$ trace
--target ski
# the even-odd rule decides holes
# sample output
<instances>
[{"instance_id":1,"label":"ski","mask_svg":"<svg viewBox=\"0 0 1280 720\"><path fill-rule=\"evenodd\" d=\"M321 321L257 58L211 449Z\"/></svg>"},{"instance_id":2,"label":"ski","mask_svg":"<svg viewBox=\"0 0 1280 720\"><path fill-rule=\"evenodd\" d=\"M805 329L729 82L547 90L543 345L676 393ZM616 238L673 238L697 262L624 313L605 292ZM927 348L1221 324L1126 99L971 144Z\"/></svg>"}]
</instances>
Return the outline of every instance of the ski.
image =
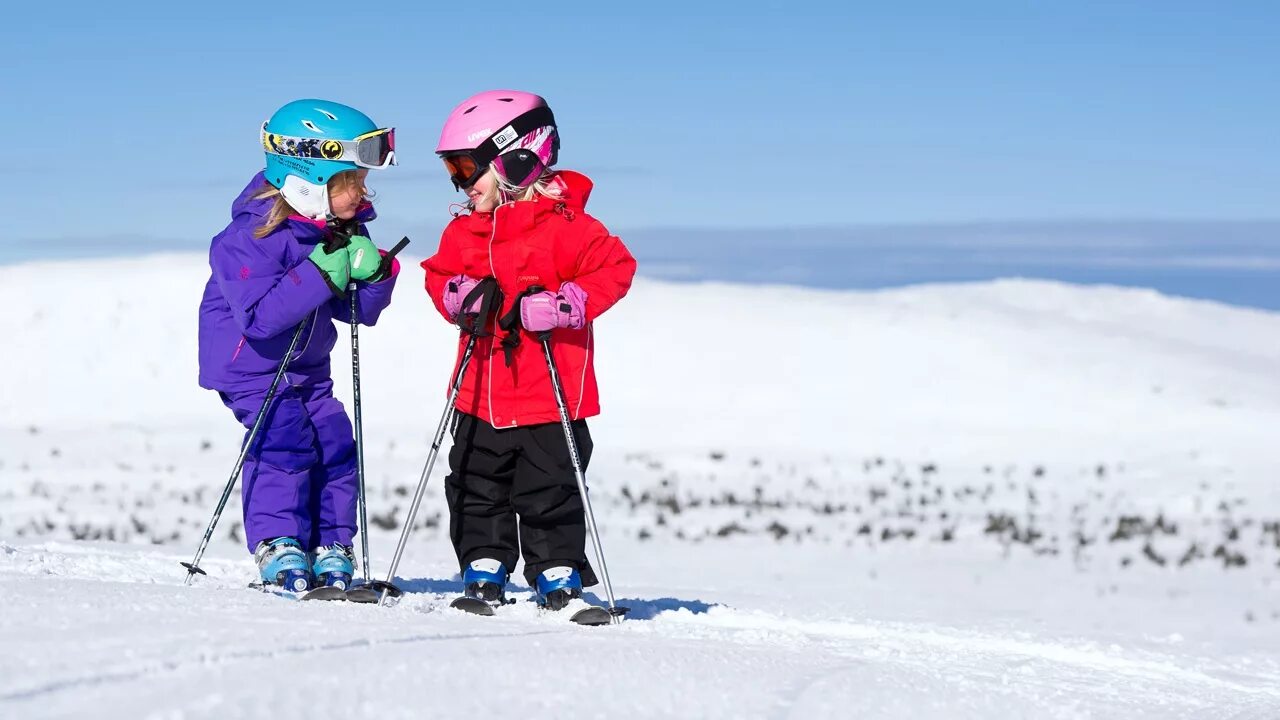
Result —
<instances>
[{"instance_id":1,"label":"ski","mask_svg":"<svg viewBox=\"0 0 1280 720\"><path fill-rule=\"evenodd\" d=\"M363 604L375 604L379 602L381 596L379 591L370 586L362 585L345 590L335 586L323 586L301 593L293 592L275 585L265 585L259 582L249 583L249 588L279 596L297 600L322 601L346 601ZM389 597L400 597L394 593L389 593Z\"/></svg>"},{"instance_id":2,"label":"ski","mask_svg":"<svg viewBox=\"0 0 1280 720\"><path fill-rule=\"evenodd\" d=\"M589 606L576 612L570 617L570 621L577 624L587 626L598 626L607 625L612 622L612 616L608 609L595 606Z\"/></svg>"},{"instance_id":3,"label":"ski","mask_svg":"<svg viewBox=\"0 0 1280 720\"><path fill-rule=\"evenodd\" d=\"M579 609L568 617L569 621L579 625L588 626L599 626L611 624L613 616L607 608L595 606L589 606ZM455 599L450 603L450 607L470 614L487 617L495 615L495 610L493 606L482 600L468 596L462 596ZM547 616L559 614L549 611L541 614Z\"/></svg>"},{"instance_id":4,"label":"ski","mask_svg":"<svg viewBox=\"0 0 1280 720\"><path fill-rule=\"evenodd\" d=\"M347 601L347 593L338 587L325 586L302 592L294 592L278 586L256 582L248 584L249 588L265 593L288 599L300 601Z\"/></svg>"},{"instance_id":5,"label":"ski","mask_svg":"<svg viewBox=\"0 0 1280 720\"><path fill-rule=\"evenodd\" d=\"M494 615L494 608L488 603L479 599L467 596L462 596L457 598L450 603L450 607L456 609L475 615L486 616L490 616Z\"/></svg>"},{"instance_id":6,"label":"ski","mask_svg":"<svg viewBox=\"0 0 1280 720\"><path fill-rule=\"evenodd\" d=\"M362 585L347 589L345 593L347 601L358 603L371 604L379 603L380 598L380 593L368 586Z\"/></svg>"},{"instance_id":7,"label":"ski","mask_svg":"<svg viewBox=\"0 0 1280 720\"><path fill-rule=\"evenodd\" d=\"M368 604L376 604L382 602L383 596L391 600L397 600L403 595L403 591L395 585L382 581L375 580L363 582L346 590L347 600L352 602Z\"/></svg>"},{"instance_id":8,"label":"ski","mask_svg":"<svg viewBox=\"0 0 1280 720\"><path fill-rule=\"evenodd\" d=\"M323 586L311 590L301 594L299 599L305 601L346 601L348 598L347 593L343 588L335 586Z\"/></svg>"}]
</instances>

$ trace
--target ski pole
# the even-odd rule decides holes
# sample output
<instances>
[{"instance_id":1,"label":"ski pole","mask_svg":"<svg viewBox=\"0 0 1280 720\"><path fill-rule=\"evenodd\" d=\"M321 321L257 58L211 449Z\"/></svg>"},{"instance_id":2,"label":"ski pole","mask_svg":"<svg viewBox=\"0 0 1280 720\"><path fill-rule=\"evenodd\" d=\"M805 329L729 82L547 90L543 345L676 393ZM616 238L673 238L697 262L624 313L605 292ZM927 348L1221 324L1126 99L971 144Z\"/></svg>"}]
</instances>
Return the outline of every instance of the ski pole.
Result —
<instances>
[{"instance_id":1,"label":"ski pole","mask_svg":"<svg viewBox=\"0 0 1280 720\"><path fill-rule=\"evenodd\" d=\"M238 479L250 448L263 423L269 407L276 393L277 388L287 369L307 321L306 318L298 324L294 332L289 346L269 387L261 407L247 436L219 501L192 562L179 563L189 571L184 584L189 585L195 574L208 575L199 566L215 528Z\"/></svg>"},{"instance_id":2,"label":"ski pole","mask_svg":"<svg viewBox=\"0 0 1280 720\"><path fill-rule=\"evenodd\" d=\"M464 377L479 337L486 334L484 327L491 305L501 306L500 293L496 281L490 277L481 282L463 302L463 312L470 317L470 328L463 328L470 335L453 381L450 394L434 437L432 445L409 509L408 514L389 568L385 584L391 586L404 551L433 467L440 451L447 428L455 410L455 403L460 392ZM483 298L480 313L466 313L466 309L472 305L472 300ZM384 589L378 603L382 606L389 594Z\"/></svg>"},{"instance_id":3,"label":"ski pole","mask_svg":"<svg viewBox=\"0 0 1280 720\"><path fill-rule=\"evenodd\" d=\"M354 435L357 459L359 528L361 539L364 585L374 589L383 589L393 596L398 596L402 593L393 586L386 588L378 588L382 584L370 581L370 564L367 515L366 510L366 493L362 412L361 383L358 330L359 322L358 287L356 282L352 281L347 287L350 304L350 336L351 340ZM380 278L390 273L392 260L410 242L406 236L391 250L385 255L378 273L375 277Z\"/></svg>"},{"instance_id":4,"label":"ski pole","mask_svg":"<svg viewBox=\"0 0 1280 720\"><path fill-rule=\"evenodd\" d=\"M427 485L428 480L440 450L446 430L455 410L454 404L459 393L464 375L473 353L478 337L473 334L469 339L457 372L446 407L440 421L426 462L410 506L410 508L388 571L385 584L390 586L397 570ZM378 604L383 604L389 593L384 590Z\"/></svg>"},{"instance_id":5,"label":"ski pole","mask_svg":"<svg viewBox=\"0 0 1280 720\"><path fill-rule=\"evenodd\" d=\"M368 529L366 512L364 458L358 329L358 301L356 284L353 280L347 288L350 299L350 339L351 345L354 435L357 462L359 518L364 581L367 585L369 578L369 570Z\"/></svg>"},{"instance_id":6,"label":"ski pole","mask_svg":"<svg viewBox=\"0 0 1280 720\"><path fill-rule=\"evenodd\" d=\"M553 356L550 343L551 332L539 333L539 336L547 363L561 422L582 501L587 525L591 535L595 554L609 602L609 610L613 622L619 622L621 616L628 610L617 606L598 531L588 493L579 453L562 388L559 374Z\"/></svg>"}]
</instances>

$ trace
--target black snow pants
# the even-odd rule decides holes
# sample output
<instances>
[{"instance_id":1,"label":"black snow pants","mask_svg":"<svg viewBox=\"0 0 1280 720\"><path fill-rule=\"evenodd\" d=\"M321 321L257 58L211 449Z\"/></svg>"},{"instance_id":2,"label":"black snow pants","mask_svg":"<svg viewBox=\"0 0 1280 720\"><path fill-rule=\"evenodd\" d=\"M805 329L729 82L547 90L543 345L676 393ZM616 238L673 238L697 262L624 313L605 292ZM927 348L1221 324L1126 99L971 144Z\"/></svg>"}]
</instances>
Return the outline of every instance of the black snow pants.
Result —
<instances>
[{"instance_id":1,"label":"black snow pants","mask_svg":"<svg viewBox=\"0 0 1280 720\"><path fill-rule=\"evenodd\" d=\"M554 423L498 430L479 418L458 412L449 459L450 473L446 479L446 497L450 512L450 534L461 570L477 559L489 558L501 561L510 574L523 551L525 579L532 588L539 574L549 568L562 565L578 568L585 587L598 583L585 555L586 529L584 512L562 425ZM585 420L572 423L584 473L592 453L592 442Z\"/></svg>"}]
</instances>

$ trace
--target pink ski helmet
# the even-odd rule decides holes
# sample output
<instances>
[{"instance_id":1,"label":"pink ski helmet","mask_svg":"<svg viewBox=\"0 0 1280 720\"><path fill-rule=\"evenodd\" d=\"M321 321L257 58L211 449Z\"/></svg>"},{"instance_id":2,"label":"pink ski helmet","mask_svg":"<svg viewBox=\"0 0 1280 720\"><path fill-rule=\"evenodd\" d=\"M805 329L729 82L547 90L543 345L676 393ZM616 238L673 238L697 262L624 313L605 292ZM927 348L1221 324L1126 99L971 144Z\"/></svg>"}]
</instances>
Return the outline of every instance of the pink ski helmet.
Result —
<instances>
[{"instance_id":1,"label":"pink ski helmet","mask_svg":"<svg viewBox=\"0 0 1280 720\"><path fill-rule=\"evenodd\" d=\"M443 160L457 189L470 188L494 162L506 182L521 188L537 180L547 168L555 164L558 158L559 138L553 113L543 98L531 93L507 90L495 90L480 93L469 98L454 109L446 120L436 152Z\"/></svg>"}]
</instances>

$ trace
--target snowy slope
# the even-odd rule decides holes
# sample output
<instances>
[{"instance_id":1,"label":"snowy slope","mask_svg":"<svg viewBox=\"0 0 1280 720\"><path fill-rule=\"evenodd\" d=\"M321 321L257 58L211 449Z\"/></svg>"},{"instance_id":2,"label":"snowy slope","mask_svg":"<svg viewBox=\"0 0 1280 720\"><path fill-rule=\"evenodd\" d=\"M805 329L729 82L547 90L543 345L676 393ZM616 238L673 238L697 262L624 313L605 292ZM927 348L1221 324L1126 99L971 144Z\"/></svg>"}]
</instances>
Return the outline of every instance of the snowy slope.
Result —
<instances>
[{"instance_id":1,"label":"snowy slope","mask_svg":"<svg viewBox=\"0 0 1280 720\"><path fill-rule=\"evenodd\" d=\"M1264 638L1238 621L1210 628L1209 615L1230 615L1229 593L1248 589L1238 576L1224 580L1209 573L1175 579L1154 572L1083 578L1062 567L1023 560L995 571L953 553L896 559L809 548L799 566L795 549L751 542L698 548L700 564L674 562L688 547L612 545L613 564L637 618L615 628L580 628L542 617L526 604L489 620L449 612L439 591L457 589L453 581L413 580L411 597L395 609L294 603L242 589L250 574L242 562L213 562L214 578L195 589L181 587L173 574L179 554L82 544L0 547L0 587L7 609L0 621L6 651L0 657L0 707L10 717L265 717L318 702L322 716L454 717L493 713L487 702L522 715L572 714L618 718L695 717L1136 718L1275 717L1280 705L1280 666L1272 632ZM430 578L447 577L446 562L417 565Z\"/></svg>"},{"instance_id":2,"label":"snowy slope","mask_svg":"<svg viewBox=\"0 0 1280 720\"><path fill-rule=\"evenodd\" d=\"M26 304L0 321L12 369L0 402L0 717L257 717L320 702L327 716L359 712L404 717L477 711L466 680L482 675L504 707L525 714L571 710L615 717L1280 717L1280 435L1280 315L1161 296L1150 291L1015 281L857 293L638 280L632 294L597 325L604 416L592 424L598 451L589 474L617 589L634 613L623 627L571 628L522 604L488 621L445 609L456 584L437 472L400 574L412 594L396 609L301 605L244 590L252 571L238 540L238 502L228 510L211 552L210 577L187 589L176 561L190 557L242 435L214 395L195 387L195 312L206 269L197 255L3 266L0 281ZM382 570L439 415L455 337L430 308L411 269L382 324L361 334L375 569ZM339 342L334 371L345 393L348 347Z\"/></svg>"}]
</instances>

